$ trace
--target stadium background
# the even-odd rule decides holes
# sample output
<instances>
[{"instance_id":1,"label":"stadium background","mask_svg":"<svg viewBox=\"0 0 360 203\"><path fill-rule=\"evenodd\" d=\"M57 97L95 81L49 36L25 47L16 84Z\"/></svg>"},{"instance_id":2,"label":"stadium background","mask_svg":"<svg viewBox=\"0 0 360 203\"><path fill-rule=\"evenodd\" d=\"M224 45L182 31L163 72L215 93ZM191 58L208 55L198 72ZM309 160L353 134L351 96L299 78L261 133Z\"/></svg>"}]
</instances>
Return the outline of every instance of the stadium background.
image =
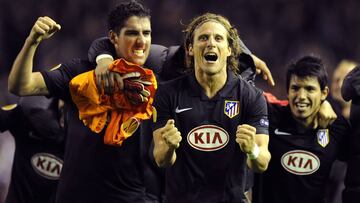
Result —
<instances>
[{"instance_id":1,"label":"stadium background","mask_svg":"<svg viewBox=\"0 0 360 203\"><path fill-rule=\"evenodd\" d=\"M265 61L271 70L277 83L276 88L271 88L258 78L257 85L266 90L271 91L281 98L286 97L284 88L285 78L284 71L289 61L301 55L312 53L323 58L330 74L340 60L345 58L359 61L360 55L360 1L351 0L248 0L146 0L142 2L152 10L153 43L167 45L173 45L181 43L183 25L195 16L207 12L219 13L229 18L239 31L241 37L246 44L254 53ZM16 97L7 93L7 77L14 60L37 17L46 15L51 17L61 24L62 30L40 46L36 56L35 62L37 69L47 68L76 57L87 57L87 51L92 41L96 38L107 35L106 20L107 12L121 0L4 0L0 0L0 106L18 99Z\"/></svg>"}]
</instances>

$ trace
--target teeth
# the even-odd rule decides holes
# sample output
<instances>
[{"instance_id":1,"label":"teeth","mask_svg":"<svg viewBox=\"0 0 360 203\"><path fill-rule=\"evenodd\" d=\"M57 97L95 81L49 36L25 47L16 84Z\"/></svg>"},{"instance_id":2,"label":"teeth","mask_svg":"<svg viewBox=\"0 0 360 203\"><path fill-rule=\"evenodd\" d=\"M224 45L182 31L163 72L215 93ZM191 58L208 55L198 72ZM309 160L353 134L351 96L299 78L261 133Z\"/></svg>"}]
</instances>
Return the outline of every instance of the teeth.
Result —
<instances>
[{"instance_id":1,"label":"teeth","mask_svg":"<svg viewBox=\"0 0 360 203\"><path fill-rule=\"evenodd\" d=\"M143 56L144 54L144 50L133 50L133 53L138 56Z\"/></svg>"},{"instance_id":2,"label":"teeth","mask_svg":"<svg viewBox=\"0 0 360 203\"><path fill-rule=\"evenodd\" d=\"M310 104L300 103L296 103L296 107L300 109L307 108L309 105Z\"/></svg>"}]
</instances>

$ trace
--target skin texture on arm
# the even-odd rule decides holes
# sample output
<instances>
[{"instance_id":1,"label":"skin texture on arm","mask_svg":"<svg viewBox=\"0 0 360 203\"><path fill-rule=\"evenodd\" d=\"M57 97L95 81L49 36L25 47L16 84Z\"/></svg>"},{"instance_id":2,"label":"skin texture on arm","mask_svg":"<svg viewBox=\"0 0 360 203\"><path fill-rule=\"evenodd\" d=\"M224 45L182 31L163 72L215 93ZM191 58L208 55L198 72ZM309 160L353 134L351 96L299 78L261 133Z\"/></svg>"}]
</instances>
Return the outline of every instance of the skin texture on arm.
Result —
<instances>
[{"instance_id":1,"label":"skin texture on arm","mask_svg":"<svg viewBox=\"0 0 360 203\"><path fill-rule=\"evenodd\" d=\"M250 160L248 156L247 163L248 167L253 170L260 173L266 170L268 166L269 162L271 158L271 155L268 149L269 137L268 135L264 134L256 134L256 130L257 129L252 126L245 124L238 126L236 134L236 141L239 145L242 152L249 154L254 153L255 145L257 145L259 149L259 153L255 160L254 159Z\"/></svg>"},{"instance_id":2,"label":"skin texture on arm","mask_svg":"<svg viewBox=\"0 0 360 203\"><path fill-rule=\"evenodd\" d=\"M8 88L10 92L15 94L19 96L38 95L47 95L48 91L43 78L39 72L33 72L33 61L36 49L42 40L50 38L55 32L61 29L61 26L54 21L48 17L40 17L35 23L20 52L16 58L11 70L9 77L8 84Z\"/></svg>"},{"instance_id":3,"label":"skin texture on arm","mask_svg":"<svg viewBox=\"0 0 360 203\"><path fill-rule=\"evenodd\" d=\"M15 148L15 142L13 137L7 132L3 132L5 133L0 133L0 202L4 202L8 191L8 189L10 182L11 176L11 172L14 154Z\"/></svg>"},{"instance_id":4,"label":"skin texture on arm","mask_svg":"<svg viewBox=\"0 0 360 203\"><path fill-rule=\"evenodd\" d=\"M321 105L319 110L314 120L313 130L314 129L318 128L326 129L330 125L336 120L337 116L330 103L326 100L321 104Z\"/></svg>"},{"instance_id":5,"label":"skin texture on arm","mask_svg":"<svg viewBox=\"0 0 360 203\"><path fill-rule=\"evenodd\" d=\"M256 68L256 74L258 75L262 74L263 79L267 81L270 86L275 86L275 82L270 71L265 62L256 56L252 54L249 56L251 56L254 62L254 64Z\"/></svg>"},{"instance_id":6,"label":"skin texture on arm","mask_svg":"<svg viewBox=\"0 0 360 203\"><path fill-rule=\"evenodd\" d=\"M180 142L182 139L181 135L177 128L175 127L175 123L173 119L169 119L171 120L168 120L165 126L156 130L153 132L154 146L154 152L153 150L154 157L156 162L159 167L166 167L170 166L174 164L176 160L176 154L175 150L180 146Z\"/></svg>"}]
</instances>

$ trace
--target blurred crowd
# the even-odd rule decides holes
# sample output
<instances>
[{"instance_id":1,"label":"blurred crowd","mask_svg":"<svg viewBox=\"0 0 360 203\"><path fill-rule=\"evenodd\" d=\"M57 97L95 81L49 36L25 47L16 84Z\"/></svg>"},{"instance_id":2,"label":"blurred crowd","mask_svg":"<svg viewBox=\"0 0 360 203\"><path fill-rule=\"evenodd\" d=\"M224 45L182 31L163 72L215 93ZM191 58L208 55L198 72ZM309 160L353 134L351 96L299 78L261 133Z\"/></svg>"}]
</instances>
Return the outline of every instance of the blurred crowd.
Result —
<instances>
[{"instance_id":1,"label":"blurred crowd","mask_svg":"<svg viewBox=\"0 0 360 203\"><path fill-rule=\"evenodd\" d=\"M181 31L188 22L194 17L205 12L212 12L224 15L234 24L239 31L243 40L250 50L265 61L271 70L277 83L276 87L270 89L276 95L283 99L285 78L283 78L286 65L293 59L301 55L312 53L323 58L330 74L342 59L352 59L356 61L360 58L360 38L360 11L360 1L352 0L274 0L270 1L254 0L247 1L239 0L147 0L142 2L152 10L153 43L172 45L181 43L182 36ZM64 0L60 1L50 0L0 0L0 83L1 87L0 104L9 103L17 98L7 93L7 77L13 62L35 20L40 16L50 16L62 25L61 31L39 49L36 58L37 69L47 68L76 57L87 58L87 51L92 41L96 38L107 35L106 13L121 0ZM270 90L266 83L259 81L258 85L266 90Z\"/></svg>"}]
</instances>

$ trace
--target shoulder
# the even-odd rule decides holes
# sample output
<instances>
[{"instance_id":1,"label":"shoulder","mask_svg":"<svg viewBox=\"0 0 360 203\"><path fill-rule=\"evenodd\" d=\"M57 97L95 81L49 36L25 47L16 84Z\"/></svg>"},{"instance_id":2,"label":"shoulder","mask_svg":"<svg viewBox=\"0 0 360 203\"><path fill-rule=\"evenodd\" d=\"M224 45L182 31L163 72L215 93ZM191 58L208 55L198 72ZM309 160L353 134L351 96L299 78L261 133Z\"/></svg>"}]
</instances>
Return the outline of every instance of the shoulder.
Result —
<instances>
[{"instance_id":1,"label":"shoulder","mask_svg":"<svg viewBox=\"0 0 360 203\"><path fill-rule=\"evenodd\" d=\"M97 66L96 65L92 63L87 60L84 60L79 58L75 58L71 60L64 63L62 63L60 67L65 68L63 69L71 70L77 72L85 72L93 69Z\"/></svg>"},{"instance_id":2,"label":"shoulder","mask_svg":"<svg viewBox=\"0 0 360 203\"><path fill-rule=\"evenodd\" d=\"M75 58L71 60L60 64L46 71L42 71L42 75L46 78L62 77L67 78L71 78L81 73L91 70L95 68L95 64L92 63L87 60L79 59L80 58Z\"/></svg>"},{"instance_id":3,"label":"shoulder","mask_svg":"<svg viewBox=\"0 0 360 203\"><path fill-rule=\"evenodd\" d=\"M351 127L349 121L342 116L343 115L338 115L337 119L335 120L333 124L330 125L330 130L336 132L336 133L347 134L350 132Z\"/></svg>"},{"instance_id":4,"label":"shoulder","mask_svg":"<svg viewBox=\"0 0 360 203\"><path fill-rule=\"evenodd\" d=\"M179 88L184 85L189 81L189 78L191 73L189 74L183 75L174 79L162 82L159 83L159 87L163 88L167 87L168 88L174 88L178 87Z\"/></svg>"}]
</instances>

